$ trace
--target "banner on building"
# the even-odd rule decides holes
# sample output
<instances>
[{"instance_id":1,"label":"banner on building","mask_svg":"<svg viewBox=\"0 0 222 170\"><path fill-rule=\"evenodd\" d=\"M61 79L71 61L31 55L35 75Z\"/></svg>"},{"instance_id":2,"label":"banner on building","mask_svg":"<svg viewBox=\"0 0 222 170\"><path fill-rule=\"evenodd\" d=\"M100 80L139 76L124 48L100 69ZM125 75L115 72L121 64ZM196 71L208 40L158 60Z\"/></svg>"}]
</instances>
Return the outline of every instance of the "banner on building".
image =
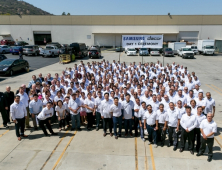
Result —
<instances>
[{"instance_id":1,"label":"banner on building","mask_svg":"<svg viewBox=\"0 0 222 170\"><path fill-rule=\"evenodd\" d=\"M122 35L122 47L125 48L162 48L163 42L163 35Z\"/></svg>"}]
</instances>

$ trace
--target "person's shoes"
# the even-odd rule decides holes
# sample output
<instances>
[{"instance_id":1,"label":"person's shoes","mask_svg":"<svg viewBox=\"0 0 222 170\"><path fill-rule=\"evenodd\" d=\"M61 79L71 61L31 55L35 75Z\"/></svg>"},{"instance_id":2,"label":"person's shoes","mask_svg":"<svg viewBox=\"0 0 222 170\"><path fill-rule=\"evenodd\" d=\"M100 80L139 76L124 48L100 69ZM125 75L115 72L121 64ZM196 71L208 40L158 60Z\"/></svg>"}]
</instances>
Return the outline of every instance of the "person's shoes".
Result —
<instances>
[{"instance_id":1,"label":"person's shoes","mask_svg":"<svg viewBox=\"0 0 222 170\"><path fill-rule=\"evenodd\" d=\"M7 127L7 125L4 125L2 126Z\"/></svg>"},{"instance_id":2,"label":"person's shoes","mask_svg":"<svg viewBox=\"0 0 222 170\"><path fill-rule=\"evenodd\" d=\"M161 147L165 146L164 145L164 143L161 143Z\"/></svg>"},{"instance_id":3,"label":"person's shoes","mask_svg":"<svg viewBox=\"0 0 222 170\"><path fill-rule=\"evenodd\" d=\"M200 152L196 154L196 156L200 156L204 154Z\"/></svg>"},{"instance_id":4,"label":"person's shoes","mask_svg":"<svg viewBox=\"0 0 222 170\"><path fill-rule=\"evenodd\" d=\"M126 132L124 136L127 137L128 134Z\"/></svg>"},{"instance_id":5,"label":"person's shoes","mask_svg":"<svg viewBox=\"0 0 222 170\"><path fill-rule=\"evenodd\" d=\"M154 144L154 148L157 148L158 147L157 144Z\"/></svg>"},{"instance_id":6,"label":"person's shoes","mask_svg":"<svg viewBox=\"0 0 222 170\"><path fill-rule=\"evenodd\" d=\"M47 134L43 134L46 136L49 136L48 132Z\"/></svg>"},{"instance_id":7,"label":"person's shoes","mask_svg":"<svg viewBox=\"0 0 222 170\"><path fill-rule=\"evenodd\" d=\"M118 139L118 136L115 136L115 139Z\"/></svg>"},{"instance_id":8,"label":"person's shoes","mask_svg":"<svg viewBox=\"0 0 222 170\"><path fill-rule=\"evenodd\" d=\"M18 140L21 141L21 137L18 137Z\"/></svg>"},{"instance_id":9,"label":"person's shoes","mask_svg":"<svg viewBox=\"0 0 222 170\"><path fill-rule=\"evenodd\" d=\"M117 136L121 137L121 134L120 134Z\"/></svg>"},{"instance_id":10,"label":"person's shoes","mask_svg":"<svg viewBox=\"0 0 222 170\"><path fill-rule=\"evenodd\" d=\"M35 127L34 130L38 130L38 127Z\"/></svg>"},{"instance_id":11,"label":"person's shoes","mask_svg":"<svg viewBox=\"0 0 222 170\"><path fill-rule=\"evenodd\" d=\"M8 122L8 124L11 124L11 122Z\"/></svg>"},{"instance_id":12,"label":"person's shoes","mask_svg":"<svg viewBox=\"0 0 222 170\"><path fill-rule=\"evenodd\" d=\"M175 145L173 149L175 152L177 149L177 147Z\"/></svg>"},{"instance_id":13,"label":"person's shoes","mask_svg":"<svg viewBox=\"0 0 222 170\"><path fill-rule=\"evenodd\" d=\"M58 133L51 133L52 136L54 136L58 135Z\"/></svg>"},{"instance_id":14,"label":"person's shoes","mask_svg":"<svg viewBox=\"0 0 222 170\"><path fill-rule=\"evenodd\" d=\"M76 129L79 131L82 131L82 129L80 128Z\"/></svg>"},{"instance_id":15,"label":"person's shoes","mask_svg":"<svg viewBox=\"0 0 222 170\"><path fill-rule=\"evenodd\" d=\"M152 142L148 141L148 145L152 144L150 143Z\"/></svg>"},{"instance_id":16,"label":"person's shoes","mask_svg":"<svg viewBox=\"0 0 222 170\"><path fill-rule=\"evenodd\" d=\"M72 128L71 127L71 131L74 131L76 129Z\"/></svg>"},{"instance_id":17,"label":"person's shoes","mask_svg":"<svg viewBox=\"0 0 222 170\"><path fill-rule=\"evenodd\" d=\"M143 142L145 142L147 140L144 138L142 138Z\"/></svg>"},{"instance_id":18,"label":"person's shoes","mask_svg":"<svg viewBox=\"0 0 222 170\"><path fill-rule=\"evenodd\" d=\"M24 138L27 138L29 136L27 135L20 135Z\"/></svg>"},{"instance_id":19,"label":"person's shoes","mask_svg":"<svg viewBox=\"0 0 222 170\"><path fill-rule=\"evenodd\" d=\"M96 127L96 131L100 130L99 129L99 127Z\"/></svg>"},{"instance_id":20,"label":"person's shoes","mask_svg":"<svg viewBox=\"0 0 222 170\"><path fill-rule=\"evenodd\" d=\"M171 143L167 143L169 144L166 146L171 147Z\"/></svg>"},{"instance_id":21,"label":"person's shoes","mask_svg":"<svg viewBox=\"0 0 222 170\"><path fill-rule=\"evenodd\" d=\"M130 136L133 137L133 135L134 134L130 133Z\"/></svg>"},{"instance_id":22,"label":"person's shoes","mask_svg":"<svg viewBox=\"0 0 222 170\"><path fill-rule=\"evenodd\" d=\"M193 150L190 150L190 152L193 156L194 154Z\"/></svg>"},{"instance_id":23,"label":"person's shoes","mask_svg":"<svg viewBox=\"0 0 222 170\"><path fill-rule=\"evenodd\" d=\"M92 130L90 129L92 128L87 128L88 131Z\"/></svg>"},{"instance_id":24,"label":"person's shoes","mask_svg":"<svg viewBox=\"0 0 222 170\"><path fill-rule=\"evenodd\" d=\"M112 138L113 135L111 131L110 135Z\"/></svg>"},{"instance_id":25,"label":"person's shoes","mask_svg":"<svg viewBox=\"0 0 222 170\"><path fill-rule=\"evenodd\" d=\"M208 156L208 157L207 161L210 162L212 161L212 156Z\"/></svg>"},{"instance_id":26,"label":"person's shoes","mask_svg":"<svg viewBox=\"0 0 222 170\"><path fill-rule=\"evenodd\" d=\"M180 148L180 152L183 152L185 150L182 148Z\"/></svg>"},{"instance_id":27,"label":"person's shoes","mask_svg":"<svg viewBox=\"0 0 222 170\"><path fill-rule=\"evenodd\" d=\"M106 133L104 133L103 135L105 138L106 134Z\"/></svg>"}]
</instances>

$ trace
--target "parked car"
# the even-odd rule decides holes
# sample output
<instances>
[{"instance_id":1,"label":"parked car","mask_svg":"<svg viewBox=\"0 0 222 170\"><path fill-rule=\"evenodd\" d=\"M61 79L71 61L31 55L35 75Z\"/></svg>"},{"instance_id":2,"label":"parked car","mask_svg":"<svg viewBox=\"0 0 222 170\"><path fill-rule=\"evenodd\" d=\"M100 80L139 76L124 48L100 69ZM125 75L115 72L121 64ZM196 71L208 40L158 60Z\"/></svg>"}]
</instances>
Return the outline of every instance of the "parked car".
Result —
<instances>
[{"instance_id":1,"label":"parked car","mask_svg":"<svg viewBox=\"0 0 222 170\"><path fill-rule=\"evenodd\" d=\"M27 56L29 55L33 55L38 56L40 52L39 47L40 46L34 45L27 45L23 47L23 54Z\"/></svg>"},{"instance_id":2,"label":"parked car","mask_svg":"<svg viewBox=\"0 0 222 170\"><path fill-rule=\"evenodd\" d=\"M116 47L115 51L117 52L121 52L125 51L125 48L120 47Z\"/></svg>"},{"instance_id":3,"label":"parked car","mask_svg":"<svg viewBox=\"0 0 222 170\"><path fill-rule=\"evenodd\" d=\"M88 55L88 51L86 47L86 44L84 43L74 43L70 44L71 49L72 47L72 52L75 54L76 58L82 58L87 56Z\"/></svg>"},{"instance_id":4,"label":"parked car","mask_svg":"<svg viewBox=\"0 0 222 170\"><path fill-rule=\"evenodd\" d=\"M156 48L151 48L150 50L150 54L151 56L155 55L159 56L160 54L160 49Z\"/></svg>"},{"instance_id":5,"label":"parked car","mask_svg":"<svg viewBox=\"0 0 222 170\"><path fill-rule=\"evenodd\" d=\"M167 56L174 56L174 54L172 48L169 48L167 47L163 49L162 55L166 57Z\"/></svg>"},{"instance_id":6,"label":"parked car","mask_svg":"<svg viewBox=\"0 0 222 170\"><path fill-rule=\"evenodd\" d=\"M0 45L0 53L5 54L6 53L10 53L10 47L6 45Z\"/></svg>"},{"instance_id":7,"label":"parked car","mask_svg":"<svg viewBox=\"0 0 222 170\"><path fill-rule=\"evenodd\" d=\"M45 45L48 46L48 45L51 46L57 46L58 48L62 48L63 47L60 43L56 42L50 42Z\"/></svg>"},{"instance_id":8,"label":"parked car","mask_svg":"<svg viewBox=\"0 0 222 170\"><path fill-rule=\"evenodd\" d=\"M2 44L0 45L9 45L10 46L15 44L15 42L11 40L2 39L0 43Z\"/></svg>"},{"instance_id":9,"label":"parked car","mask_svg":"<svg viewBox=\"0 0 222 170\"><path fill-rule=\"evenodd\" d=\"M137 55L137 53L136 49L132 48L128 48L130 49L127 49L127 56L134 55L132 56Z\"/></svg>"},{"instance_id":10,"label":"parked car","mask_svg":"<svg viewBox=\"0 0 222 170\"><path fill-rule=\"evenodd\" d=\"M22 46L29 45L27 42L23 41L19 41L15 42L15 45L18 46Z\"/></svg>"},{"instance_id":11,"label":"parked car","mask_svg":"<svg viewBox=\"0 0 222 170\"><path fill-rule=\"evenodd\" d=\"M6 59L0 62L0 75L8 75L12 76L15 72L17 72L21 70L23 70L27 72L29 72L29 66L30 68L28 61L21 59Z\"/></svg>"},{"instance_id":12,"label":"parked car","mask_svg":"<svg viewBox=\"0 0 222 170\"><path fill-rule=\"evenodd\" d=\"M90 48L89 53L89 58L100 58L101 56L101 51L94 47L92 48Z\"/></svg>"},{"instance_id":13,"label":"parked car","mask_svg":"<svg viewBox=\"0 0 222 170\"><path fill-rule=\"evenodd\" d=\"M178 52L178 56L182 57L183 59L186 58L192 58L193 60L194 56L194 53L191 48L183 47L179 49Z\"/></svg>"},{"instance_id":14,"label":"parked car","mask_svg":"<svg viewBox=\"0 0 222 170\"><path fill-rule=\"evenodd\" d=\"M53 57L59 55L60 51L60 49L56 46L47 45L46 48L41 50L40 53L41 56L44 57L52 56Z\"/></svg>"},{"instance_id":15,"label":"parked car","mask_svg":"<svg viewBox=\"0 0 222 170\"><path fill-rule=\"evenodd\" d=\"M0 55L0 61L2 61L6 59L8 58L5 56L6 55L0 54Z\"/></svg>"},{"instance_id":16,"label":"parked car","mask_svg":"<svg viewBox=\"0 0 222 170\"><path fill-rule=\"evenodd\" d=\"M147 48L141 48L139 51L139 55L142 56L148 56L149 54L149 53Z\"/></svg>"},{"instance_id":17,"label":"parked car","mask_svg":"<svg viewBox=\"0 0 222 170\"><path fill-rule=\"evenodd\" d=\"M11 48L10 49L10 53L12 53L12 55L17 54L18 55L19 54L19 50L23 50L23 47L21 46L15 46Z\"/></svg>"}]
</instances>

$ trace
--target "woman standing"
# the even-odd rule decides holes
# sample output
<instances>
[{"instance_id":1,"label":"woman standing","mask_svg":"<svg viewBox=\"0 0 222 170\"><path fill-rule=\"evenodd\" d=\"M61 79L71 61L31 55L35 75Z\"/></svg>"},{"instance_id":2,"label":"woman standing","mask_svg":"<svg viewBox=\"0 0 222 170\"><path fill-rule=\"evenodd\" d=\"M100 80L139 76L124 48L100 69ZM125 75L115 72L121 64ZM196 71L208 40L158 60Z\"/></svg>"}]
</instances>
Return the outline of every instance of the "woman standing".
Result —
<instances>
[{"instance_id":1,"label":"woman standing","mask_svg":"<svg viewBox=\"0 0 222 170\"><path fill-rule=\"evenodd\" d=\"M87 120L85 119L87 118L86 109L84 104L85 98L85 94L83 91L81 94L80 103L80 107L81 105L80 109L80 113L81 121L82 125L87 124Z\"/></svg>"},{"instance_id":2,"label":"woman standing","mask_svg":"<svg viewBox=\"0 0 222 170\"><path fill-rule=\"evenodd\" d=\"M55 108L56 114L57 118L58 116L59 126L59 131L63 130L62 129L62 127L64 131L65 129L65 108L66 110L65 106L64 106L62 101L60 100L58 100L57 105Z\"/></svg>"},{"instance_id":3,"label":"woman standing","mask_svg":"<svg viewBox=\"0 0 222 170\"><path fill-rule=\"evenodd\" d=\"M94 110L95 105L94 103L94 99L91 98L92 95L91 92L88 92L87 97L84 102L86 110L88 120L87 129L87 130L91 130L91 129L93 126L93 115L95 112L95 108Z\"/></svg>"}]
</instances>

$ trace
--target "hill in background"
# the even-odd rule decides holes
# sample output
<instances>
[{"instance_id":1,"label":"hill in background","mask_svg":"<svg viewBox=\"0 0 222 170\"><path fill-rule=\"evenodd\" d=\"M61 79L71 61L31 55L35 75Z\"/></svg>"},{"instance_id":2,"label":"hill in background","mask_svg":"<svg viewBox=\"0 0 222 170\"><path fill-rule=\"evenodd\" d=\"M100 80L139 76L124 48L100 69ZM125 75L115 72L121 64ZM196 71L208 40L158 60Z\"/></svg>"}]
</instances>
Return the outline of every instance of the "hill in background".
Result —
<instances>
[{"instance_id":1,"label":"hill in background","mask_svg":"<svg viewBox=\"0 0 222 170\"><path fill-rule=\"evenodd\" d=\"M0 15L15 15L19 14L24 15L53 15L49 13L28 3L23 1L13 0L0 0Z\"/></svg>"}]
</instances>

